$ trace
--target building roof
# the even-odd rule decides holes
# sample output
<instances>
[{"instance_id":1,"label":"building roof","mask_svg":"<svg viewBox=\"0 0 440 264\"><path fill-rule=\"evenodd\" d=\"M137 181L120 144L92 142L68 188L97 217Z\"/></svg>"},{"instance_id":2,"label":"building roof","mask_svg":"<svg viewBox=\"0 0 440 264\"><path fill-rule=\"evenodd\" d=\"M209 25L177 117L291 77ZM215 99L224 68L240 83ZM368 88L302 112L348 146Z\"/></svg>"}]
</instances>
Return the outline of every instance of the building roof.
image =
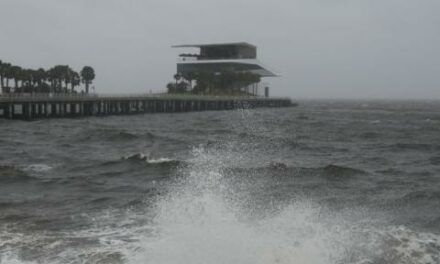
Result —
<instances>
[{"instance_id":1,"label":"building roof","mask_svg":"<svg viewBox=\"0 0 440 264\"><path fill-rule=\"evenodd\" d=\"M256 46L246 42L233 42L231 43L220 43L202 44L187 44L177 45L173 45L172 48L198 48L205 47L224 46L241 46L253 48L256 48Z\"/></svg>"},{"instance_id":2,"label":"building roof","mask_svg":"<svg viewBox=\"0 0 440 264\"><path fill-rule=\"evenodd\" d=\"M280 75L273 71L269 69L259 61L255 59L227 59L225 60L206 60L186 61L182 61L177 63L178 67L178 71L181 71L187 69L199 71L219 71L224 67L233 69L236 71L249 71L257 74L263 77L279 77Z\"/></svg>"}]
</instances>

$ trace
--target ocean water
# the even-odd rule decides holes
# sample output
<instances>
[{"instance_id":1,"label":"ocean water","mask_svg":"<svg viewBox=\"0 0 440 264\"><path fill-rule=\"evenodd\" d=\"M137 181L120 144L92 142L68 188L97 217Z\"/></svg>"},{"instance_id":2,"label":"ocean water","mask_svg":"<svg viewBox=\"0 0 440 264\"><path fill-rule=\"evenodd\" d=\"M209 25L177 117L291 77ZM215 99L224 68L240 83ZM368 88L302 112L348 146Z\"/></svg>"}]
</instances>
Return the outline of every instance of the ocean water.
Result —
<instances>
[{"instance_id":1,"label":"ocean water","mask_svg":"<svg viewBox=\"0 0 440 264\"><path fill-rule=\"evenodd\" d=\"M440 101L300 101L296 108L260 109L176 114L154 114L78 119L54 119L29 122L0 120L0 263L91 263L218 264L222 263L259 264L343 264L347 263L372 264L440 263Z\"/></svg>"}]
</instances>

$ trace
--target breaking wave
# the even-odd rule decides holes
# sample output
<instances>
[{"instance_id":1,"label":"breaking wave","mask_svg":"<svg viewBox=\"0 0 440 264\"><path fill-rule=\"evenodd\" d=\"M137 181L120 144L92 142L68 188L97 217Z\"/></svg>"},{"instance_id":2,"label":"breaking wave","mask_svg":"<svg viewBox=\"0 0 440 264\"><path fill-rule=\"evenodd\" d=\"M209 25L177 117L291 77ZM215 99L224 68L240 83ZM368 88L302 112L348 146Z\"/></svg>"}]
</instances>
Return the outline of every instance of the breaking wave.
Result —
<instances>
[{"instance_id":1,"label":"breaking wave","mask_svg":"<svg viewBox=\"0 0 440 264\"><path fill-rule=\"evenodd\" d=\"M153 158L148 155L142 153L138 153L125 157L122 159L136 161L141 161L145 162L150 165L165 165L176 166L180 164L181 163L180 161L164 157L157 158Z\"/></svg>"},{"instance_id":2,"label":"breaking wave","mask_svg":"<svg viewBox=\"0 0 440 264\"><path fill-rule=\"evenodd\" d=\"M189 165L181 170L182 177L177 179L169 188L166 194L158 197L154 209L154 219L151 225L152 231L147 235L139 238L139 244L134 254L127 256L127 263L153 263L157 264L186 263L259 263L263 264L280 263L319 264L344 263L434 263L439 259L440 241L438 235L419 233L400 227L392 227L369 217L369 213L361 210L354 212L338 214L311 202L305 198L285 203L274 202L263 209L253 207L249 197L242 193L235 193L230 182L224 180L227 172L226 168L234 164L234 153L226 153L199 148L194 150L194 158L188 162ZM341 168L325 167L321 170L339 171Z\"/></svg>"},{"instance_id":3,"label":"breaking wave","mask_svg":"<svg viewBox=\"0 0 440 264\"><path fill-rule=\"evenodd\" d=\"M85 230L59 234L44 233L39 236L5 232L0 232L0 263L28 264L41 263L88 263L169 264L186 263L221 264L225 263L274 264L294 263L303 264L362 264L385 263L390 264L437 263L440 259L440 237L436 234L413 231L403 226L393 226L384 219L376 219L366 210L361 208L340 212L333 211L304 197L282 202L275 198L263 206L256 206L252 196L248 194L246 188L238 192L236 186L242 184L240 177L236 177L229 167L239 167L243 154L231 151L205 148L193 149L192 158L186 161L184 166L179 166L179 175L167 186L165 191L148 198L149 206L142 210L138 210L142 204L138 204L135 209L111 210L89 217L94 227ZM144 155L136 154L130 158L136 161L166 163L171 161L167 159L148 160ZM334 174L355 169L326 166L313 170L329 171ZM33 251L44 250L48 254L24 256L17 246ZM272 163L276 170L285 170L289 166ZM253 192L259 186L250 186Z\"/></svg>"},{"instance_id":4,"label":"breaking wave","mask_svg":"<svg viewBox=\"0 0 440 264\"><path fill-rule=\"evenodd\" d=\"M155 135L149 132L144 132L140 133L130 132L113 128L98 128L94 129L89 129L81 132L77 137L82 141L93 141L91 142L100 141L106 141L114 143L115 142L125 142L134 140L138 139L151 140L155 139Z\"/></svg>"},{"instance_id":5,"label":"breaking wave","mask_svg":"<svg viewBox=\"0 0 440 264\"><path fill-rule=\"evenodd\" d=\"M23 170L15 166L11 165L0 165L0 182L14 182L25 181L33 179L33 177L29 175Z\"/></svg>"}]
</instances>

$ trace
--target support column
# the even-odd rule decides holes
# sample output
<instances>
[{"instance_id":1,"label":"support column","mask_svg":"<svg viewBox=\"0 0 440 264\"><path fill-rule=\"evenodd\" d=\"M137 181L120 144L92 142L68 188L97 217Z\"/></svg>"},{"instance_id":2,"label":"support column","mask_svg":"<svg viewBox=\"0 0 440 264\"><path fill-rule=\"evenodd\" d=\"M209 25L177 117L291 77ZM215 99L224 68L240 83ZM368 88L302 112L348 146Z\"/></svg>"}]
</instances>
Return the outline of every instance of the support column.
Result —
<instances>
[{"instance_id":1,"label":"support column","mask_svg":"<svg viewBox=\"0 0 440 264\"><path fill-rule=\"evenodd\" d=\"M44 106L43 108L44 103L39 103L37 104L38 110L38 115L39 117L43 117L43 110Z\"/></svg>"},{"instance_id":2,"label":"support column","mask_svg":"<svg viewBox=\"0 0 440 264\"><path fill-rule=\"evenodd\" d=\"M99 114L99 102L96 102L96 101L92 103L93 107L93 110L92 115L96 115Z\"/></svg>"},{"instance_id":3,"label":"support column","mask_svg":"<svg viewBox=\"0 0 440 264\"><path fill-rule=\"evenodd\" d=\"M106 115L109 115L111 112L110 106L110 102L109 101L105 101L105 105Z\"/></svg>"},{"instance_id":4,"label":"support column","mask_svg":"<svg viewBox=\"0 0 440 264\"><path fill-rule=\"evenodd\" d=\"M49 117L49 103L46 102L43 104L44 112L45 117Z\"/></svg>"},{"instance_id":5,"label":"support column","mask_svg":"<svg viewBox=\"0 0 440 264\"><path fill-rule=\"evenodd\" d=\"M57 112L56 111L56 104L52 103L49 104L50 112L50 116L56 116Z\"/></svg>"},{"instance_id":6,"label":"support column","mask_svg":"<svg viewBox=\"0 0 440 264\"><path fill-rule=\"evenodd\" d=\"M59 103L59 115L60 117L64 117L65 113L65 104L63 103Z\"/></svg>"},{"instance_id":7,"label":"support column","mask_svg":"<svg viewBox=\"0 0 440 264\"><path fill-rule=\"evenodd\" d=\"M79 112L80 116L84 116L84 103L80 103L79 106Z\"/></svg>"},{"instance_id":8,"label":"support column","mask_svg":"<svg viewBox=\"0 0 440 264\"><path fill-rule=\"evenodd\" d=\"M33 116L33 104L31 103L24 103L23 106L23 115L26 120L32 120Z\"/></svg>"},{"instance_id":9,"label":"support column","mask_svg":"<svg viewBox=\"0 0 440 264\"><path fill-rule=\"evenodd\" d=\"M9 111L8 106L8 105L6 102L3 106L3 118L7 119L9 114L8 109Z\"/></svg>"},{"instance_id":10,"label":"support column","mask_svg":"<svg viewBox=\"0 0 440 264\"><path fill-rule=\"evenodd\" d=\"M148 103L150 102L146 101L143 101L143 109L144 113L150 112L149 111L149 104Z\"/></svg>"},{"instance_id":11,"label":"support column","mask_svg":"<svg viewBox=\"0 0 440 264\"><path fill-rule=\"evenodd\" d=\"M9 119L13 119L14 113L14 104L12 103L8 103L4 108L4 114L5 118Z\"/></svg>"}]
</instances>

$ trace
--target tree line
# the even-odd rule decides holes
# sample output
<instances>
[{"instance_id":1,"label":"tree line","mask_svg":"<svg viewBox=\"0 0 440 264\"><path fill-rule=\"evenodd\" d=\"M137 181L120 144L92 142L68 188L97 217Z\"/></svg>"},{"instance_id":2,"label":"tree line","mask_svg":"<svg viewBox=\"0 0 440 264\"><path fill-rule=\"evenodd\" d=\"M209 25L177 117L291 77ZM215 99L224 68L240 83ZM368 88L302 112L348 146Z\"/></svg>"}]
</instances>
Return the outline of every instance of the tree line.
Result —
<instances>
[{"instance_id":1,"label":"tree line","mask_svg":"<svg viewBox=\"0 0 440 264\"><path fill-rule=\"evenodd\" d=\"M259 83L261 79L260 75L249 72L236 72L229 70L223 70L217 73L211 72L192 72L181 74L175 74L174 76L175 82L171 82L167 84L168 93L181 93L204 94L220 94L241 95L250 93L245 89L253 84Z\"/></svg>"},{"instance_id":2,"label":"tree line","mask_svg":"<svg viewBox=\"0 0 440 264\"><path fill-rule=\"evenodd\" d=\"M57 65L47 70L43 68L36 69L28 69L15 65L0 60L0 83L2 93L79 93L75 89L81 85L81 83L85 85L85 93L89 93L89 89L90 85L95 78L95 72L93 68L89 66L84 66L80 72L77 72L67 65Z\"/></svg>"}]
</instances>

